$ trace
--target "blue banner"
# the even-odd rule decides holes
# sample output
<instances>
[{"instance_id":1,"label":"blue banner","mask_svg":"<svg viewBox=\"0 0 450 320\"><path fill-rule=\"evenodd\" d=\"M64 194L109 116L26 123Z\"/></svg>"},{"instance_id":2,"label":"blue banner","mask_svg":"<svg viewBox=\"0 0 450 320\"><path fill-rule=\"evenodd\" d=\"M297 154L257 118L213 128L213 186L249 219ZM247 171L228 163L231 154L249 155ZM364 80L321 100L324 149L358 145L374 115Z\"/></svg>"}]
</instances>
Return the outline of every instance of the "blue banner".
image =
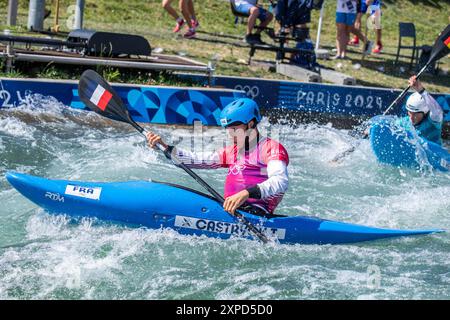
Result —
<instances>
[{"instance_id":1,"label":"blue banner","mask_svg":"<svg viewBox=\"0 0 450 320\"><path fill-rule=\"evenodd\" d=\"M312 83L305 83L294 81L268 80L253 78L215 76L213 80L213 86L245 91L247 96L253 99L264 109L270 109L293 110L308 113L316 113L329 116L354 117L372 117L383 113L401 92L400 90L355 86L347 86ZM450 94L431 94L443 108L446 122L450 122ZM181 78L188 78L206 86L208 77L199 75L182 74ZM403 103L390 111L391 115L406 115L405 104L407 97L404 98Z\"/></svg>"},{"instance_id":2,"label":"blue banner","mask_svg":"<svg viewBox=\"0 0 450 320\"><path fill-rule=\"evenodd\" d=\"M113 86L127 106L133 119L139 122L165 124L193 124L197 119L206 125L220 125L219 117L221 109L230 102L237 98L245 95L254 99L264 110L291 110L313 114L344 118L363 117L370 117L382 114L401 91L388 89L353 86L343 86L335 85L249 78L217 76L213 78L213 85L234 90L195 88L183 88L156 86L118 85ZM65 105L85 110L84 104L78 98L77 81L22 79L0 79L0 107L14 107L25 103L28 96L32 94L39 94L53 97ZM446 122L450 122L450 94L432 94L443 108ZM208 77L199 75L180 75L181 78L188 78L206 86ZM400 115L405 115L404 98L402 105L392 110L389 114Z\"/></svg>"}]
</instances>

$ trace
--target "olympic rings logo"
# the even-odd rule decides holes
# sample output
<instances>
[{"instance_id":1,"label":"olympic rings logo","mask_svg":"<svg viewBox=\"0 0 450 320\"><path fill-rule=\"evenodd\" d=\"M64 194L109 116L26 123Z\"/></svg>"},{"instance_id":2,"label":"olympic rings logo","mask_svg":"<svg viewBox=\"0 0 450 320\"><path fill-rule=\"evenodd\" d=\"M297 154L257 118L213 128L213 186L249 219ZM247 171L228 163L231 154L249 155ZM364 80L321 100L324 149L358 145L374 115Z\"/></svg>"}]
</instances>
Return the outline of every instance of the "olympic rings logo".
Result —
<instances>
[{"instance_id":1,"label":"olympic rings logo","mask_svg":"<svg viewBox=\"0 0 450 320\"><path fill-rule=\"evenodd\" d=\"M230 168L230 173L233 175L238 175L245 169L245 165L243 164L235 164L231 167Z\"/></svg>"},{"instance_id":2,"label":"olympic rings logo","mask_svg":"<svg viewBox=\"0 0 450 320\"><path fill-rule=\"evenodd\" d=\"M258 96L259 96L260 91L259 87L255 86L251 86L247 85L244 86L240 85L236 85L235 88L235 90L245 91L247 97L254 99Z\"/></svg>"}]
</instances>

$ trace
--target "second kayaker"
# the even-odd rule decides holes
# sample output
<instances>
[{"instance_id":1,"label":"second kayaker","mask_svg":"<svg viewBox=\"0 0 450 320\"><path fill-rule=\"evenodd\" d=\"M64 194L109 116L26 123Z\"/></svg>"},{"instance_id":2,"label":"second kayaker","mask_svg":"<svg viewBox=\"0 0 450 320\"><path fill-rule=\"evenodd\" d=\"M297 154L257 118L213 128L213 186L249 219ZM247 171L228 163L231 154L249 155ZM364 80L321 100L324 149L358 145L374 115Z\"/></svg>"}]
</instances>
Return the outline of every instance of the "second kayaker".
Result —
<instances>
[{"instance_id":1,"label":"second kayaker","mask_svg":"<svg viewBox=\"0 0 450 320\"><path fill-rule=\"evenodd\" d=\"M406 107L408 115L400 120L400 125L407 128L412 124L414 128L419 136L428 140L442 145L442 140L443 110L436 100L426 91L422 84L417 78L416 76L412 76L409 80L409 84L416 92L410 95L406 103Z\"/></svg>"},{"instance_id":2,"label":"second kayaker","mask_svg":"<svg viewBox=\"0 0 450 320\"><path fill-rule=\"evenodd\" d=\"M409 86L416 91L407 98L406 105L407 116L402 117L397 119L396 124L408 131L414 130L419 137L420 137L438 144L442 146L442 128L444 119L444 115L442 107L439 104L425 89L422 84L415 75L408 79ZM363 133L368 137L369 131L368 129Z\"/></svg>"},{"instance_id":3,"label":"second kayaker","mask_svg":"<svg viewBox=\"0 0 450 320\"><path fill-rule=\"evenodd\" d=\"M234 214L236 209L247 202L262 209L272 215L287 190L289 181L287 167L289 163L289 157L285 148L278 142L267 137L261 136L256 125L261 121L261 117L258 105L252 100L247 98L239 98L228 105L222 110L220 118L221 125L226 128L229 136L233 140L230 145L217 151L211 152L193 152L184 150L167 145L160 136L152 132L147 133L147 140L150 147L155 148L159 143L187 166L192 168L207 169L228 168L228 173L225 181L224 196L225 200L223 207L229 213Z\"/></svg>"}]
</instances>

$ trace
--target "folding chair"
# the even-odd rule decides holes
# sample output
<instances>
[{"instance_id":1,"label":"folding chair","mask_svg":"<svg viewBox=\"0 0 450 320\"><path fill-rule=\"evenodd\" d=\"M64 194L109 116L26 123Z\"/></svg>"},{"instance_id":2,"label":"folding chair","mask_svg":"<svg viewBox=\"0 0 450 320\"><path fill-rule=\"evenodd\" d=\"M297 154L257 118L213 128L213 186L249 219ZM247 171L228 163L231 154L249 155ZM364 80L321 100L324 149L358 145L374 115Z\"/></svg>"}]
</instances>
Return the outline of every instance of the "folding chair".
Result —
<instances>
[{"instance_id":1,"label":"folding chair","mask_svg":"<svg viewBox=\"0 0 450 320\"><path fill-rule=\"evenodd\" d=\"M403 49L411 49L412 53L410 62L409 69L411 69L415 58L416 60L420 47L416 47L416 32L414 23L407 23L399 22L399 37L398 48L395 63L394 62L395 66L398 62L400 54L400 50ZM402 38L412 38L413 43L412 47L411 45L402 45Z\"/></svg>"}]
</instances>

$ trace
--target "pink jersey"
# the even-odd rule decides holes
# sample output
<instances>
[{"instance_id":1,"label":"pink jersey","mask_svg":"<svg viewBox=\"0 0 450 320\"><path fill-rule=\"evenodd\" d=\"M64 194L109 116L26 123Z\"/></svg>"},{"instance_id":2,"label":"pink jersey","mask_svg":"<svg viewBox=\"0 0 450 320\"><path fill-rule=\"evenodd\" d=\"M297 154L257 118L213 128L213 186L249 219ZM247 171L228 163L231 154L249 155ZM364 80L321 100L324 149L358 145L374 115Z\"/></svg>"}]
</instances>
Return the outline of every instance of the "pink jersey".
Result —
<instances>
[{"instance_id":1,"label":"pink jersey","mask_svg":"<svg viewBox=\"0 0 450 320\"><path fill-rule=\"evenodd\" d=\"M193 152L176 148L175 150L177 159L190 168L203 169L229 168L225 183L224 194L225 198L235 194L240 191L258 186L261 195L261 199L250 198L246 201L266 209L269 213L273 213L276 207L280 202L288 187L287 166L289 162L288 154L286 150L280 143L268 138L263 137L257 144L246 153L237 150L237 146L233 145L229 146L218 151L210 152Z\"/></svg>"},{"instance_id":2,"label":"pink jersey","mask_svg":"<svg viewBox=\"0 0 450 320\"><path fill-rule=\"evenodd\" d=\"M264 138L251 150L247 152L239 154L236 146L229 146L219 151L219 157L222 167L228 167L228 172L225 183L224 194L225 198L243 190L261 183L268 179L267 166L268 162L272 160L281 160L288 166L289 158L286 149L279 143L269 138ZM276 207L282 200L284 193L278 193L262 199L248 199L247 202L258 205L273 213Z\"/></svg>"}]
</instances>

